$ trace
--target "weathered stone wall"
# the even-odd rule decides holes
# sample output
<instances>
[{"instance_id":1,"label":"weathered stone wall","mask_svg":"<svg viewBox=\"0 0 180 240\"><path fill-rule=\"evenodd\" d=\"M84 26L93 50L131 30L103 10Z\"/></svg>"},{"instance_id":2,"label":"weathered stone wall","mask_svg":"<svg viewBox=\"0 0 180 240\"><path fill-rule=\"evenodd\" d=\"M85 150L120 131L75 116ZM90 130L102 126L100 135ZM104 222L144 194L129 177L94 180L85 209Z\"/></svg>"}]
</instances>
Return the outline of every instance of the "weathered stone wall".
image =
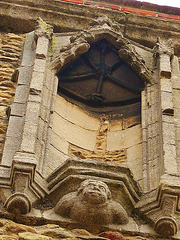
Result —
<instances>
[{"instance_id":1,"label":"weathered stone wall","mask_svg":"<svg viewBox=\"0 0 180 240\"><path fill-rule=\"evenodd\" d=\"M1 158L7 129L8 123L8 116L10 109L7 107L13 102L13 98L15 94L16 84L17 79L16 78L15 74L13 75L14 71L20 66L22 47L23 49L23 44L25 37L25 35L16 35L12 33L0 33L0 160Z\"/></svg>"}]
</instances>

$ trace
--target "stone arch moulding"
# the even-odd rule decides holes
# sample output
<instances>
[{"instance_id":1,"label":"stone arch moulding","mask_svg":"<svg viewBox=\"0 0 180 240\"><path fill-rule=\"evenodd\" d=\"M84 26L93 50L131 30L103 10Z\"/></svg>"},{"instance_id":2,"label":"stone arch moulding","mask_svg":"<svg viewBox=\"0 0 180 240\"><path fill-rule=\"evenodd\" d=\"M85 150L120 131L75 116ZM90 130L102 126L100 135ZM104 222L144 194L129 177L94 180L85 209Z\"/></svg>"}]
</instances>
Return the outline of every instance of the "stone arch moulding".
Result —
<instances>
[{"instance_id":1,"label":"stone arch moulding","mask_svg":"<svg viewBox=\"0 0 180 240\"><path fill-rule=\"evenodd\" d=\"M70 43L63 47L56 56L49 54L53 33L52 27L39 19L37 29L33 32L27 34L21 66L18 70L19 74L17 90L11 112L2 161L0 167L0 183L2 200L5 204L6 209L10 212L33 215L29 211L34 208L37 201L47 196L53 199L61 189L61 185L70 183L74 178L76 191L81 181L91 177L102 180L112 189L117 186L123 191L125 199L129 199L130 205L146 218L152 226L158 233L162 234L162 229L167 228L166 235L174 235L179 229L179 211L177 207L177 196L170 188L172 181L170 175L174 177L173 184L178 186L176 159L173 157L173 169L168 170L169 159L165 151L169 140L175 141L174 118L172 98L172 91L171 78L174 74L171 69L176 60L173 52L173 48L170 41L166 43L159 41L154 50L154 58L153 63L158 65L148 68L140 53L130 41L121 34L118 24L105 17L101 17L96 20L92 20L90 28L71 35ZM119 49L119 55L146 83L146 87L142 94L142 118L143 158L143 197L141 197L141 191L128 168L123 166L118 168L112 164L107 164L108 171L105 163L94 164L93 161L86 161L85 166L83 161L79 160L69 159L46 179L43 175L43 171L49 158L48 153L48 144L52 118L58 82L56 75L61 68L80 55L88 51L90 44L106 37L106 39ZM168 139L165 128L169 126L172 130L172 139ZM47 213L42 214L37 211L36 216L43 217L50 220L55 216L47 217ZM171 153L176 151L174 145L170 143ZM165 89L165 81L170 87L168 93ZM149 49L149 57L153 59L153 51ZM78 178L79 171L83 167L82 175ZM158 164L151 172L152 164ZM62 196L69 192L61 192ZM159 141L161 146L156 146ZM95 171L98 176L93 176ZM23 206L24 212L20 211ZM166 100L168 94L168 105ZM72 175L68 176L70 171Z\"/></svg>"},{"instance_id":2,"label":"stone arch moulding","mask_svg":"<svg viewBox=\"0 0 180 240\"><path fill-rule=\"evenodd\" d=\"M104 38L106 39L119 49L119 56L140 76L142 80L152 83L153 81L153 77L152 73L148 68L145 63L143 59L137 52L134 47L127 38L123 37L118 24L113 22L108 17L104 16L105 17L100 17L96 20L92 20L90 23L91 27L87 30L78 32L79 33L73 35L70 39L70 44L61 48L60 52L50 64L50 68L56 73L63 67L68 63L82 54L88 51L90 44Z\"/></svg>"}]
</instances>

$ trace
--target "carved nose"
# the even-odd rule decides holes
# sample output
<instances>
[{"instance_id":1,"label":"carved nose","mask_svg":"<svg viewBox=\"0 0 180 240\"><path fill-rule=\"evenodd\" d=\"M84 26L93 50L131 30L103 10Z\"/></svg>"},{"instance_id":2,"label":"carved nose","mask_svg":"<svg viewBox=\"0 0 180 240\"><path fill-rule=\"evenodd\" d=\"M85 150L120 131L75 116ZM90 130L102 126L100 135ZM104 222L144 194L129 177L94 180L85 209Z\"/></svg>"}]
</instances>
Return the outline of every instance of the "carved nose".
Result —
<instances>
[{"instance_id":1,"label":"carved nose","mask_svg":"<svg viewBox=\"0 0 180 240\"><path fill-rule=\"evenodd\" d=\"M99 188L96 186L92 186L93 191L94 190L98 190L99 192Z\"/></svg>"}]
</instances>

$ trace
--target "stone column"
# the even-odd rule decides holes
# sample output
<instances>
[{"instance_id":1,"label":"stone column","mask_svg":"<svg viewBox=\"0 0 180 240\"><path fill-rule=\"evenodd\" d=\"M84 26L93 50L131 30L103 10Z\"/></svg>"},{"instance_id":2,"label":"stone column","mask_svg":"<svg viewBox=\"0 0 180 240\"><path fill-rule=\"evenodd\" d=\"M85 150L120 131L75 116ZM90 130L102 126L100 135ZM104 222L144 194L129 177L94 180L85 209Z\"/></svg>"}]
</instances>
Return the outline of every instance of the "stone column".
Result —
<instances>
[{"instance_id":1,"label":"stone column","mask_svg":"<svg viewBox=\"0 0 180 240\"><path fill-rule=\"evenodd\" d=\"M175 138L174 112L173 101L172 89L171 72L172 71L171 66L171 61L173 57L174 53L174 49L173 47L172 40L169 40L165 42L159 40L156 46L156 53L158 58L159 68L159 75L160 97L160 102L161 118L162 116L161 123L162 146L163 171L162 174L177 175L178 170L177 169L176 153Z\"/></svg>"},{"instance_id":2,"label":"stone column","mask_svg":"<svg viewBox=\"0 0 180 240\"><path fill-rule=\"evenodd\" d=\"M39 162L36 145L39 128L39 122L41 106L43 101L43 93L46 69L46 62L48 51L49 45L52 35L53 31L52 26L47 24L41 19L39 19L37 27L34 34L35 38L32 42L35 43L35 47L34 66L33 67L30 81L27 87L28 90L27 95L24 101L26 101L26 111L23 119L22 130L22 135L20 146L17 150L13 157L13 160L9 159L9 163L12 162L11 169L11 183L15 192L6 199L5 206L9 212L17 212L26 213L30 211L31 207L36 200L44 196L45 190L40 186L43 181L39 175L35 174L36 166ZM11 125L11 118L10 123Z\"/></svg>"},{"instance_id":3,"label":"stone column","mask_svg":"<svg viewBox=\"0 0 180 240\"><path fill-rule=\"evenodd\" d=\"M29 96L28 100L24 126L23 133L22 143L21 144L20 151L25 152L31 153L35 153L35 149L38 127L38 122L39 114L42 98L43 82L44 82L46 66L46 59L48 51L49 43L50 40L52 36L53 31L52 30L52 26L49 25L42 21L42 19L38 19L38 25L35 31L35 36L37 40L36 54L35 56L34 67L31 80L30 87Z\"/></svg>"}]
</instances>

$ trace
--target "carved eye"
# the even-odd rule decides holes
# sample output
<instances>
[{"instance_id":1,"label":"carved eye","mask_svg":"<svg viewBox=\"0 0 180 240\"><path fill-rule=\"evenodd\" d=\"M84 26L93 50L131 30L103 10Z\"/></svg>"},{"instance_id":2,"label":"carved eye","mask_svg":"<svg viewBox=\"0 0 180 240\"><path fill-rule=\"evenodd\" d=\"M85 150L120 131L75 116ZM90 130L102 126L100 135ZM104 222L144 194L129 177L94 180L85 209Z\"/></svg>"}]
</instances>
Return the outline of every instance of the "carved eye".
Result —
<instances>
[{"instance_id":1,"label":"carved eye","mask_svg":"<svg viewBox=\"0 0 180 240\"><path fill-rule=\"evenodd\" d=\"M99 189L105 192L106 192L106 191L105 187L101 186L99 186Z\"/></svg>"}]
</instances>

